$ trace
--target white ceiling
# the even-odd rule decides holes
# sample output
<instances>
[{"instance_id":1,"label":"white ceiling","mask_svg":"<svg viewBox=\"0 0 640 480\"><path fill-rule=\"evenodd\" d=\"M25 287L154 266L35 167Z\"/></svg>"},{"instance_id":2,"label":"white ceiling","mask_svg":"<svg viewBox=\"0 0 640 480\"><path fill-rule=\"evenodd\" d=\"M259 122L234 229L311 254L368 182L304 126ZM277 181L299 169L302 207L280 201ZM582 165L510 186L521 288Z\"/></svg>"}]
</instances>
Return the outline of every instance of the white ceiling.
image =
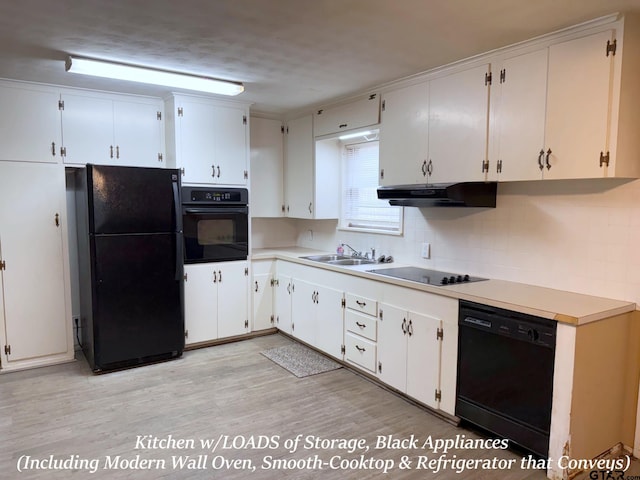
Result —
<instances>
[{"instance_id":1,"label":"white ceiling","mask_svg":"<svg viewBox=\"0 0 640 480\"><path fill-rule=\"evenodd\" d=\"M64 72L64 58L70 54L193 73L244 82L246 91L238 97L255 103L254 111L281 113L329 101L466 57L615 12L640 11L640 0L0 0L0 78L5 78L138 94L165 95L168 89L74 75Z\"/></svg>"}]
</instances>

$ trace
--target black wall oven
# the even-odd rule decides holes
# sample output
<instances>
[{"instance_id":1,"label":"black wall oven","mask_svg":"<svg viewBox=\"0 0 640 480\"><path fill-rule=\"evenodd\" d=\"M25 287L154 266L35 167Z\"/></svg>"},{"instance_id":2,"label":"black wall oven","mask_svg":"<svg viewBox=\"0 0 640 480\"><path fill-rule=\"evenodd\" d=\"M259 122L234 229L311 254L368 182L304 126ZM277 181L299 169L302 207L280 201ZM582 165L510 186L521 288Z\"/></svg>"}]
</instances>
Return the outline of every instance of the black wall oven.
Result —
<instances>
[{"instance_id":1,"label":"black wall oven","mask_svg":"<svg viewBox=\"0 0 640 480\"><path fill-rule=\"evenodd\" d=\"M511 441L542 457L548 457L552 402L556 331L556 321L464 301L460 301L459 317L458 372L456 406L456 415Z\"/></svg>"},{"instance_id":2,"label":"black wall oven","mask_svg":"<svg viewBox=\"0 0 640 480\"><path fill-rule=\"evenodd\" d=\"M241 260L246 260L248 256L248 216L248 190L242 188L202 187L184 186L182 190L182 203L184 250L184 260L186 264Z\"/></svg>"}]
</instances>

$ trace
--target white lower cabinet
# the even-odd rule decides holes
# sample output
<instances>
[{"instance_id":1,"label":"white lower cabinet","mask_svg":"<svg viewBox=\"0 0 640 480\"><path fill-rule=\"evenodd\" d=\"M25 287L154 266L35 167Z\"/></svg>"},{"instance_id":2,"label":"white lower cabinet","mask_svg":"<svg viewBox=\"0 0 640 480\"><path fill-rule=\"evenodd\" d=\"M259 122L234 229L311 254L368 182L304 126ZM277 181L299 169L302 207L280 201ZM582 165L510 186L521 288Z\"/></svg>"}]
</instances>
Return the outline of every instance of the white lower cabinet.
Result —
<instances>
[{"instance_id":1,"label":"white lower cabinet","mask_svg":"<svg viewBox=\"0 0 640 480\"><path fill-rule=\"evenodd\" d=\"M294 279L292 283L292 301L291 305L292 319L292 335L302 341L318 348L328 354L338 358L342 358L343 333L343 309L342 305L343 295L342 291L298 279Z\"/></svg>"},{"instance_id":2,"label":"white lower cabinet","mask_svg":"<svg viewBox=\"0 0 640 480\"><path fill-rule=\"evenodd\" d=\"M0 369L5 371L62 362L73 359L69 274L67 264L65 186L64 168L60 165L40 163L0 161L0 340L2 351L0 358Z\"/></svg>"},{"instance_id":3,"label":"white lower cabinet","mask_svg":"<svg viewBox=\"0 0 640 480\"><path fill-rule=\"evenodd\" d=\"M383 304L380 308L380 332L378 346L378 376L384 382L431 407L438 408L440 399L439 386L440 362L440 335L442 323L439 319L409 311L389 305Z\"/></svg>"},{"instance_id":4,"label":"white lower cabinet","mask_svg":"<svg viewBox=\"0 0 640 480\"><path fill-rule=\"evenodd\" d=\"M278 272L275 277L274 282L275 295L274 300L274 307L275 325L279 330L288 334L292 334L292 280L291 276L282 274Z\"/></svg>"},{"instance_id":5,"label":"white lower cabinet","mask_svg":"<svg viewBox=\"0 0 640 480\"><path fill-rule=\"evenodd\" d=\"M248 263L244 261L185 265L185 344L190 345L243 334L249 332L248 317Z\"/></svg>"},{"instance_id":6,"label":"white lower cabinet","mask_svg":"<svg viewBox=\"0 0 640 480\"><path fill-rule=\"evenodd\" d=\"M252 277L251 290L253 302L253 316L252 331L266 330L275 326L274 302L275 298L275 264L270 260L252 261Z\"/></svg>"}]
</instances>

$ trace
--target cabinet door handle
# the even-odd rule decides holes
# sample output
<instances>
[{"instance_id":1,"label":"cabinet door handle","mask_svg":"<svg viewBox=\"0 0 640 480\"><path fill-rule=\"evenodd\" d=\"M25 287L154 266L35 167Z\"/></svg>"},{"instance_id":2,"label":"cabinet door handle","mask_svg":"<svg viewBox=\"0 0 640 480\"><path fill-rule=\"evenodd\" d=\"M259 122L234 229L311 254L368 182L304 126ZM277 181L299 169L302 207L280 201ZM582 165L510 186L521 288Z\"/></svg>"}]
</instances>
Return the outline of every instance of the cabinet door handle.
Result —
<instances>
[{"instance_id":1,"label":"cabinet door handle","mask_svg":"<svg viewBox=\"0 0 640 480\"><path fill-rule=\"evenodd\" d=\"M366 324L362 324L358 322L356 322L356 325L361 328L365 328L366 326Z\"/></svg>"},{"instance_id":2,"label":"cabinet door handle","mask_svg":"<svg viewBox=\"0 0 640 480\"><path fill-rule=\"evenodd\" d=\"M59 227L60 225L60 217L58 213L56 213L54 217L54 222L56 227Z\"/></svg>"},{"instance_id":3,"label":"cabinet door handle","mask_svg":"<svg viewBox=\"0 0 640 480\"><path fill-rule=\"evenodd\" d=\"M211 175L214 179L215 177L215 165L211 165L212 171L212 175Z\"/></svg>"},{"instance_id":4,"label":"cabinet door handle","mask_svg":"<svg viewBox=\"0 0 640 480\"><path fill-rule=\"evenodd\" d=\"M551 167L549 160L551 153L552 155L552 151L553 150L549 149L548 150L546 153L545 162L547 170L549 170Z\"/></svg>"},{"instance_id":5,"label":"cabinet door handle","mask_svg":"<svg viewBox=\"0 0 640 480\"><path fill-rule=\"evenodd\" d=\"M287 286L287 290L288 294L291 294L291 284L290 282Z\"/></svg>"},{"instance_id":6,"label":"cabinet door handle","mask_svg":"<svg viewBox=\"0 0 640 480\"><path fill-rule=\"evenodd\" d=\"M423 174L423 176L426 176L427 174L427 162L428 161L424 160L422 165L421 170Z\"/></svg>"},{"instance_id":7,"label":"cabinet door handle","mask_svg":"<svg viewBox=\"0 0 640 480\"><path fill-rule=\"evenodd\" d=\"M119 159L119 146L116 146L116 158Z\"/></svg>"},{"instance_id":8,"label":"cabinet door handle","mask_svg":"<svg viewBox=\"0 0 640 480\"><path fill-rule=\"evenodd\" d=\"M339 127L340 129L345 128L349 125L345 123L344 124L340 124Z\"/></svg>"},{"instance_id":9,"label":"cabinet door handle","mask_svg":"<svg viewBox=\"0 0 640 480\"><path fill-rule=\"evenodd\" d=\"M221 282L222 282L222 274L220 269L218 272L218 281Z\"/></svg>"},{"instance_id":10,"label":"cabinet door handle","mask_svg":"<svg viewBox=\"0 0 640 480\"><path fill-rule=\"evenodd\" d=\"M110 158L113 158L114 156L113 150L113 146L111 144L110 149Z\"/></svg>"},{"instance_id":11,"label":"cabinet door handle","mask_svg":"<svg viewBox=\"0 0 640 480\"><path fill-rule=\"evenodd\" d=\"M257 280L255 283L255 292L258 292L259 290L259 286Z\"/></svg>"},{"instance_id":12,"label":"cabinet door handle","mask_svg":"<svg viewBox=\"0 0 640 480\"><path fill-rule=\"evenodd\" d=\"M217 273L214 269L213 274L213 283L217 283L218 279L217 281Z\"/></svg>"},{"instance_id":13,"label":"cabinet door handle","mask_svg":"<svg viewBox=\"0 0 640 480\"><path fill-rule=\"evenodd\" d=\"M540 170L543 170L544 166L542 160L542 159L544 155L544 151L542 148L539 153L538 160L538 165Z\"/></svg>"},{"instance_id":14,"label":"cabinet door handle","mask_svg":"<svg viewBox=\"0 0 640 480\"><path fill-rule=\"evenodd\" d=\"M310 201L308 209L310 214L312 213L312 204Z\"/></svg>"},{"instance_id":15,"label":"cabinet door handle","mask_svg":"<svg viewBox=\"0 0 640 480\"><path fill-rule=\"evenodd\" d=\"M430 159L427 166L427 172L429 176L431 176L433 171L433 163L431 159Z\"/></svg>"},{"instance_id":16,"label":"cabinet door handle","mask_svg":"<svg viewBox=\"0 0 640 480\"><path fill-rule=\"evenodd\" d=\"M221 170L220 171L220 166L217 166L217 178L220 178Z\"/></svg>"},{"instance_id":17,"label":"cabinet door handle","mask_svg":"<svg viewBox=\"0 0 640 480\"><path fill-rule=\"evenodd\" d=\"M362 308L364 308L366 306L366 302L356 301L357 304Z\"/></svg>"},{"instance_id":18,"label":"cabinet door handle","mask_svg":"<svg viewBox=\"0 0 640 480\"><path fill-rule=\"evenodd\" d=\"M404 335L405 334L407 333L407 324L406 319L403 319L403 320L401 327Z\"/></svg>"},{"instance_id":19,"label":"cabinet door handle","mask_svg":"<svg viewBox=\"0 0 640 480\"><path fill-rule=\"evenodd\" d=\"M360 352L364 352L367 350L363 347L361 347L357 345L355 345L356 349Z\"/></svg>"},{"instance_id":20,"label":"cabinet door handle","mask_svg":"<svg viewBox=\"0 0 640 480\"><path fill-rule=\"evenodd\" d=\"M412 320L410 320L408 326L407 331L410 337L411 336L413 335L413 329Z\"/></svg>"},{"instance_id":21,"label":"cabinet door handle","mask_svg":"<svg viewBox=\"0 0 640 480\"><path fill-rule=\"evenodd\" d=\"M52 156L56 157L55 146L55 142L52 142L51 145L51 150Z\"/></svg>"}]
</instances>

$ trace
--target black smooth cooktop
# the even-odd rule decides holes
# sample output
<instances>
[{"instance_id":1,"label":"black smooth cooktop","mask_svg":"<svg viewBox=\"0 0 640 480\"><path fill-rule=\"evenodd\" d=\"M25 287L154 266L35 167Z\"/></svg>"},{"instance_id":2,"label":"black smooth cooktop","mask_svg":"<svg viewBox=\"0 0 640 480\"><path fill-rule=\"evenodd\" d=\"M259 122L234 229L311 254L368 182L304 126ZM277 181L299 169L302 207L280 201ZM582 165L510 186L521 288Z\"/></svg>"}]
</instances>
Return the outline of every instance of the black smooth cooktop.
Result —
<instances>
[{"instance_id":1,"label":"black smooth cooktop","mask_svg":"<svg viewBox=\"0 0 640 480\"><path fill-rule=\"evenodd\" d=\"M368 270L368 272L412 281L425 284L440 286L474 282L488 280L485 278L475 277L465 274L461 274L414 267L398 267L394 268L387 268Z\"/></svg>"}]
</instances>

